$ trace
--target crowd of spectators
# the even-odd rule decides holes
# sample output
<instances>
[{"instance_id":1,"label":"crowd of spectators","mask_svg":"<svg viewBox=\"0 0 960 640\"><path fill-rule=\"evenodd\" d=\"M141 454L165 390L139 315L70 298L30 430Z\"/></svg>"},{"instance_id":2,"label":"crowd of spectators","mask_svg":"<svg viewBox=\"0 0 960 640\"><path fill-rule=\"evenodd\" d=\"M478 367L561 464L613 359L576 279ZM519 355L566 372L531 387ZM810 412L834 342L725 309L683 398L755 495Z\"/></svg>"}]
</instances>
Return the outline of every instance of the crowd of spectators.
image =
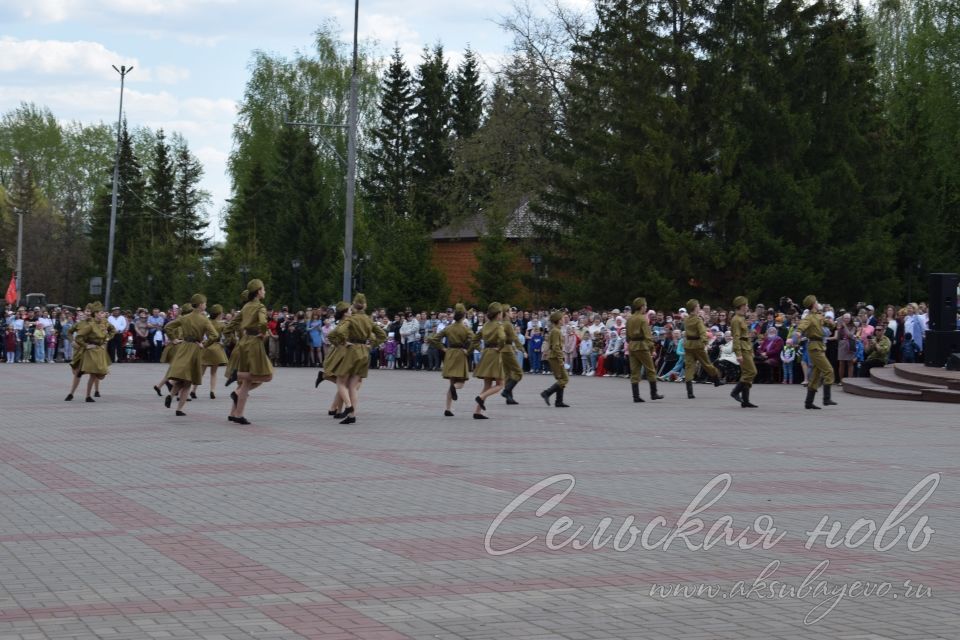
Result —
<instances>
[{"instance_id":1,"label":"crowd of spectators","mask_svg":"<svg viewBox=\"0 0 960 640\"><path fill-rule=\"evenodd\" d=\"M879 308L863 302L846 309L824 305L824 314L836 322L836 328L825 336L828 358L834 366L838 379L869 375L869 370L895 362L922 362L924 332L927 327L927 310L924 302ZM572 375L615 377L630 375L625 332L630 306L608 310L570 309L568 325L561 327L565 365ZM805 382L810 371L805 342L795 330L804 312L787 297L775 305L757 304L746 318L754 336L754 355L758 369L758 382L791 384ZM373 310L370 317L384 329L388 341L371 351L371 368L439 371L444 355L428 341L454 319L452 309L417 312L409 308L402 311ZM6 310L3 363L68 361L72 355L68 329L78 320L75 310L66 308ZM292 311L286 306L268 311L267 352L276 366L320 367L330 346L326 336L334 325L332 308L322 307ZM117 331L107 348L112 362L158 362L167 339L162 328L180 313L178 304L166 309L111 310L108 320ZM649 310L648 315L654 336L653 354L659 379L666 381L683 381L683 325L688 310L681 308L674 311ZM509 317L523 346L517 357L526 373L548 374L547 363L542 356L550 311L510 309ZM709 330L708 355L728 380L736 380L740 371L733 351L729 323L733 311L704 304L700 312ZM465 320L474 332L479 333L486 318L480 310L470 309ZM479 361L479 350L471 357L471 368Z\"/></svg>"}]
</instances>

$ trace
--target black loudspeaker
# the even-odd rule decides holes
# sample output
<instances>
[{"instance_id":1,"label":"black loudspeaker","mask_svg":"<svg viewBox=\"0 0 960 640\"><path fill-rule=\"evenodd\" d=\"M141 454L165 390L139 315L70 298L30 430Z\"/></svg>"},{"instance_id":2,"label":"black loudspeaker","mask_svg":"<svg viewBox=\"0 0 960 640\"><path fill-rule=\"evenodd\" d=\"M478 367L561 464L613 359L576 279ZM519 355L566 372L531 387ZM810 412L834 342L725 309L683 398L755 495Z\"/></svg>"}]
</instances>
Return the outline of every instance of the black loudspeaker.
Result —
<instances>
[{"instance_id":1,"label":"black loudspeaker","mask_svg":"<svg viewBox=\"0 0 960 640\"><path fill-rule=\"evenodd\" d=\"M960 279L956 273L931 273L928 280L929 290L928 329L932 331L953 331L957 329L957 290Z\"/></svg>"},{"instance_id":2,"label":"black loudspeaker","mask_svg":"<svg viewBox=\"0 0 960 640\"><path fill-rule=\"evenodd\" d=\"M960 353L953 353L948 359L947 366L947 370L952 371L960 371Z\"/></svg>"},{"instance_id":3,"label":"black loudspeaker","mask_svg":"<svg viewBox=\"0 0 960 640\"><path fill-rule=\"evenodd\" d=\"M924 335L923 352L925 365L932 367L944 367L953 353L960 353L960 331L928 331Z\"/></svg>"}]
</instances>

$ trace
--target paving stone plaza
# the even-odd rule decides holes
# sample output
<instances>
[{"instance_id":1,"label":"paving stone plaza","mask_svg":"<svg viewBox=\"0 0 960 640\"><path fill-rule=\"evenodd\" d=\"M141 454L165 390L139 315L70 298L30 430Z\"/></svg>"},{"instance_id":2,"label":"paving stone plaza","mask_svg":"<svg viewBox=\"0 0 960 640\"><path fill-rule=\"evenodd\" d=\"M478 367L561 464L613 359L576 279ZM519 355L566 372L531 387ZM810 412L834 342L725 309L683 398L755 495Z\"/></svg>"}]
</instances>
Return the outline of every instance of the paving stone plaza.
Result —
<instances>
[{"instance_id":1,"label":"paving stone plaza","mask_svg":"<svg viewBox=\"0 0 960 640\"><path fill-rule=\"evenodd\" d=\"M568 409L547 408L536 394L552 380L528 374L515 391L519 407L488 400L490 421L471 420L475 380L462 393L453 418L444 418L440 374L372 371L362 390L358 424L344 427L326 416L333 385L313 389L314 369L280 369L273 382L254 392L246 412L250 427L228 423L226 389L209 401L206 387L178 419L150 389L163 373L161 365L114 365L97 403L63 402L70 381L67 365L0 365L0 639L80 638L307 639L727 639L956 640L960 635L960 422L957 405L869 399L836 392L839 407L805 412L802 386L758 385L752 398L761 408L743 411L722 389L700 384L692 402L679 384L660 385L667 399L634 405L626 379L573 378L567 390ZM715 487L691 513L683 514L710 482Z\"/></svg>"}]
</instances>

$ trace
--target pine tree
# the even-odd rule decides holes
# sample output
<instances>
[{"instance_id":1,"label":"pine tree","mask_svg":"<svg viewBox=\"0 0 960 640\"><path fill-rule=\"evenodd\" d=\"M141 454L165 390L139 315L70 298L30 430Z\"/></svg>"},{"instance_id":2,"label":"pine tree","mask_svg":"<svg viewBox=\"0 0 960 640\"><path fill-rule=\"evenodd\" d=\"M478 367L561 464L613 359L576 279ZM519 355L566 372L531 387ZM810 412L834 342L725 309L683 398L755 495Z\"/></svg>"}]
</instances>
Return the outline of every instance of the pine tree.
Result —
<instances>
[{"instance_id":1,"label":"pine tree","mask_svg":"<svg viewBox=\"0 0 960 640\"><path fill-rule=\"evenodd\" d=\"M424 50L422 62L418 68L415 94L416 102L412 127L413 152L412 157L412 213L425 223L428 229L436 228L444 223L448 217L445 195L445 182L452 169L450 154L451 110L451 92L448 67L443 54L442 46L437 44L432 51Z\"/></svg>"},{"instance_id":2,"label":"pine tree","mask_svg":"<svg viewBox=\"0 0 960 640\"><path fill-rule=\"evenodd\" d=\"M477 301L484 306L495 301L512 301L517 293L517 281L515 267L518 257L517 253L508 243L505 236L505 218L501 216L491 216L487 218L485 232L480 241L480 246L476 252L478 267L472 274L475 283L471 289Z\"/></svg>"},{"instance_id":3,"label":"pine tree","mask_svg":"<svg viewBox=\"0 0 960 640\"><path fill-rule=\"evenodd\" d=\"M483 112L484 86L480 78L479 63L473 51L468 47L465 52L463 60L459 66L453 85L452 128L457 139L464 140L471 137L480 127Z\"/></svg>"},{"instance_id":4,"label":"pine tree","mask_svg":"<svg viewBox=\"0 0 960 640\"><path fill-rule=\"evenodd\" d=\"M143 221L144 207L146 200L146 189L139 159L134 153L132 139L124 119L120 134L119 174L116 223L114 250L114 261L116 265L118 256L129 255L135 242L140 236L140 226ZM91 262L95 275L103 276L106 272L108 242L111 210L112 176L111 171L111 180L100 192L91 216L90 235Z\"/></svg>"},{"instance_id":5,"label":"pine tree","mask_svg":"<svg viewBox=\"0 0 960 640\"><path fill-rule=\"evenodd\" d=\"M159 233L165 236L176 231L173 223L176 213L176 171L171 148L166 140L166 136L163 130L159 129L156 133L156 137L152 152L152 157L146 172L148 201L152 210L147 214L154 220L152 236Z\"/></svg>"},{"instance_id":6,"label":"pine tree","mask_svg":"<svg viewBox=\"0 0 960 640\"><path fill-rule=\"evenodd\" d=\"M367 186L376 219L383 222L393 217L405 217L409 209L409 195L411 175L411 120L414 103L410 74L400 53L399 48L395 48L388 68L381 85L380 116L379 125L373 133L374 147L371 153L373 164Z\"/></svg>"},{"instance_id":7,"label":"pine tree","mask_svg":"<svg viewBox=\"0 0 960 640\"><path fill-rule=\"evenodd\" d=\"M173 203L174 207L173 226L178 254L197 256L205 252L207 243L204 233L206 226L204 207L209 200L209 194L198 187L203 175L203 167L199 160L192 155L184 141L179 140L175 148L175 170L176 178Z\"/></svg>"}]
</instances>

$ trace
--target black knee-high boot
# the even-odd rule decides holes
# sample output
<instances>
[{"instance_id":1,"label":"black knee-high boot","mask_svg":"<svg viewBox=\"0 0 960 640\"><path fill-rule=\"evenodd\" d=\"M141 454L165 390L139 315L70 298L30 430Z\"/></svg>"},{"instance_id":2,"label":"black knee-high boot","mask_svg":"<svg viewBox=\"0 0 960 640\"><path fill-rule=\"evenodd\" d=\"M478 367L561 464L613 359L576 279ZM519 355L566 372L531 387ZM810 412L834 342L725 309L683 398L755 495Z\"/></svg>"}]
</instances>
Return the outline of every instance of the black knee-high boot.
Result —
<instances>
[{"instance_id":1,"label":"black knee-high boot","mask_svg":"<svg viewBox=\"0 0 960 640\"><path fill-rule=\"evenodd\" d=\"M741 408L757 408L757 405L752 404L750 401L750 395L751 387L747 386L744 386L741 393L742 400L741 403Z\"/></svg>"},{"instance_id":2,"label":"black knee-high boot","mask_svg":"<svg viewBox=\"0 0 960 640\"><path fill-rule=\"evenodd\" d=\"M564 387L559 387L559 384L556 392L556 396L555 407L565 408L570 406L564 403Z\"/></svg>"},{"instance_id":3,"label":"black knee-high boot","mask_svg":"<svg viewBox=\"0 0 960 640\"><path fill-rule=\"evenodd\" d=\"M730 394L731 397L738 402L742 403L743 402L741 394L744 390L744 386L742 382L738 382L733 389Z\"/></svg>"},{"instance_id":4,"label":"black knee-high boot","mask_svg":"<svg viewBox=\"0 0 960 640\"><path fill-rule=\"evenodd\" d=\"M638 403L645 401L640 397L639 387L639 383L631 383L631 387L633 399L633 402Z\"/></svg>"},{"instance_id":5,"label":"black knee-high boot","mask_svg":"<svg viewBox=\"0 0 960 640\"><path fill-rule=\"evenodd\" d=\"M550 405L550 396L553 394L558 392L559 386L556 382L552 386L540 393L541 396L544 400L548 407Z\"/></svg>"},{"instance_id":6,"label":"black knee-high boot","mask_svg":"<svg viewBox=\"0 0 960 640\"><path fill-rule=\"evenodd\" d=\"M649 381L651 400L663 399L665 396L658 394L657 386L657 382L654 380Z\"/></svg>"},{"instance_id":7,"label":"black knee-high boot","mask_svg":"<svg viewBox=\"0 0 960 640\"><path fill-rule=\"evenodd\" d=\"M686 381L685 384L687 392L687 395L688 399L695 399L695 396L693 390L693 385L692 381Z\"/></svg>"},{"instance_id":8,"label":"black knee-high boot","mask_svg":"<svg viewBox=\"0 0 960 640\"><path fill-rule=\"evenodd\" d=\"M824 406L833 405L837 405L838 403L832 400L831 393L831 385L824 385L823 390L824 388L823 402Z\"/></svg>"},{"instance_id":9,"label":"black knee-high boot","mask_svg":"<svg viewBox=\"0 0 960 640\"><path fill-rule=\"evenodd\" d=\"M815 409L819 410L821 408L815 405L814 401L816 394L816 390L808 388L804 407L807 409Z\"/></svg>"}]
</instances>

